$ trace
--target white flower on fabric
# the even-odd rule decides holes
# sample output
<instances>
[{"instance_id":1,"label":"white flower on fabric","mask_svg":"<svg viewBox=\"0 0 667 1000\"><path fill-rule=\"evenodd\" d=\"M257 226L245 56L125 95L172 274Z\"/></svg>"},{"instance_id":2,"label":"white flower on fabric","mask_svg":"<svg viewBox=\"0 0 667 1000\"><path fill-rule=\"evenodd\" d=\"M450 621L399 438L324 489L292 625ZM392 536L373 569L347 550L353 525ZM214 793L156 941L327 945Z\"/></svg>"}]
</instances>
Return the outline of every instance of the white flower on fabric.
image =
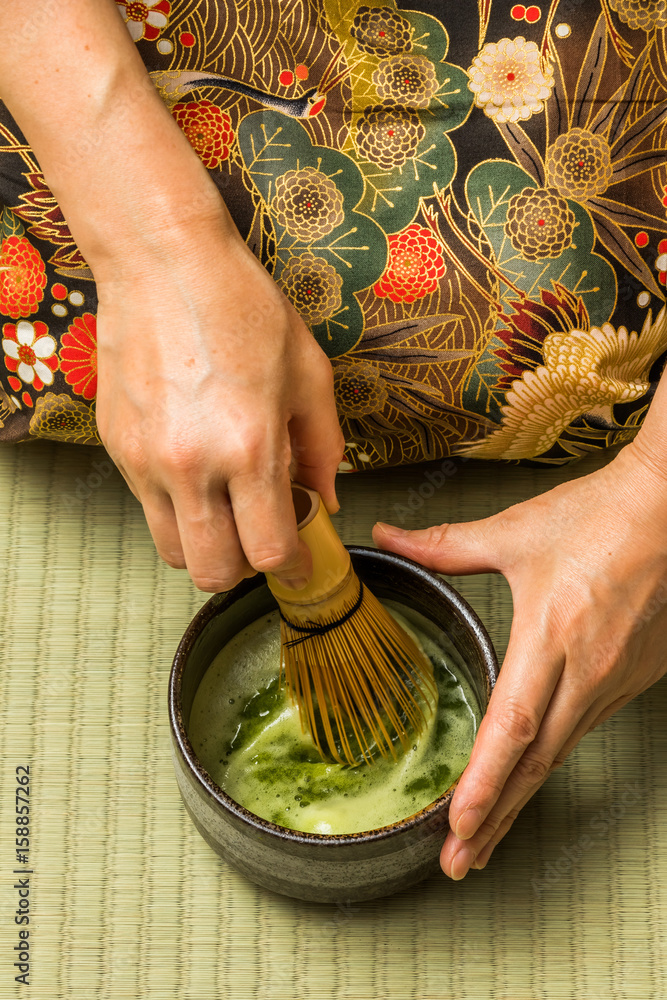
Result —
<instances>
[{"instance_id":1,"label":"white flower on fabric","mask_svg":"<svg viewBox=\"0 0 667 1000\"><path fill-rule=\"evenodd\" d=\"M54 355L57 347L56 339L47 334L43 334L30 322L23 320L16 325L15 332L16 339L3 339L2 346L5 354L17 364L16 373L24 383L31 384L38 382L48 385L53 383L54 375L53 370L43 362ZM38 325L44 328L44 323Z\"/></svg>"},{"instance_id":2,"label":"white flower on fabric","mask_svg":"<svg viewBox=\"0 0 667 1000\"><path fill-rule=\"evenodd\" d=\"M170 0L116 0L118 6L132 38L136 42L145 39L149 41L155 41L168 23L168 18L171 8Z\"/></svg>"},{"instance_id":3,"label":"white flower on fabric","mask_svg":"<svg viewBox=\"0 0 667 1000\"><path fill-rule=\"evenodd\" d=\"M468 70L469 88L475 95L475 104L484 110L485 114L500 124L528 119L534 114L542 111L554 85L554 79L549 67L545 67L546 77L537 44L520 36L513 40L504 38L495 43L487 43L473 60L472 66Z\"/></svg>"},{"instance_id":4,"label":"white flower on fabric","mask_svg":"<svg viewBox=\"0 0 667 1000\"><path fill-rule=\"evenodd\" d=\"M606 324L586 331L555 332L545 337L543 353L545 365L524 372L521 378L514 381L506 397L506 405L501 407L502 423L489 437L466 448L459 453L472 457L515 459L536 457L549 450L572 421L585 413L594 412L610 417L612 405L638 399L650 389L648 378L653 362L667 349L667 310L664 306L653 323L650 311L640 334Z\"/></svg>"}]
</instances>

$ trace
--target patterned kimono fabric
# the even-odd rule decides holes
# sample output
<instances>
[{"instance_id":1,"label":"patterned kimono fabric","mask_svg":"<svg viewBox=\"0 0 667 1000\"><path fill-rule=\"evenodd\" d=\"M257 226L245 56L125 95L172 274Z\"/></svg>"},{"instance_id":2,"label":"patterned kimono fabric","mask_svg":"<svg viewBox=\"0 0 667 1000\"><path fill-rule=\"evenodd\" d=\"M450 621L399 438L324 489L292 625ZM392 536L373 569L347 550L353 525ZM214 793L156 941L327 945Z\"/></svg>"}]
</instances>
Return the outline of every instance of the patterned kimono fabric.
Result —
<instances>
[{"instance_id":1,"label":"patterned kimono fabric","mask_svg":"<svg viewBox=\"0 0 667 1000\"><path fill-rule=\"evenodd\" d=\"M336 400L348 447L342 469L357 469L459 455L560 464L635 436L648 407L667 356L667 47L667 0L559 0L527 7L504 0L413 0L409 7L345 0L118 0L118 8L161 96L213 178L245 240L301 314L333 366ZM0 325L0 441L43 439L96 443L96 288L29 146L4 106L0 104Z\"/></svg>"}]
</instances>

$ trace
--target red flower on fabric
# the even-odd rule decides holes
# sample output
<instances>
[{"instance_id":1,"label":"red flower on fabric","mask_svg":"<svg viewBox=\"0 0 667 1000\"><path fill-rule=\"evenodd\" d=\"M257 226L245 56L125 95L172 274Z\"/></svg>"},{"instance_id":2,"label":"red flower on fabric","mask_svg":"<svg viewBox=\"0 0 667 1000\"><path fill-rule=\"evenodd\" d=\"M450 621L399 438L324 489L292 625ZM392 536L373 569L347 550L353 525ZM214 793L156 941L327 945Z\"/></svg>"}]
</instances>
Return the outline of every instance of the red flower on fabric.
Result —
<instances>
[{"instance_id":1,"label":"red flower on fabric","mask_svg":"<svg viewBox=\"0 0 667 1000\"><path fill-rule=\"evenodd\" d=\"M96 315L86 312L84 315L75 319L61 339L60 367L68 384L72 386L77 394L89 400L95 398L97 385L97 354L96 331Z\"/></svg>"},{"instance_id":2,"label":"red flower on fabric","mask_svg":"<svg viewBox=\"0 0 667 1000\"><path fill-rule=\"evenodd\" d=\"M234 141L231 118L216 105L208 100L202 100L197 102L178 103L172 108L172 113L190 143L208 169L214 169L229 156L230 148Z\"/></svg>"},{"instance_id":3,"label":"red flower on fabric","mask_svg":"<svg viewBox=\"0 0 667 1000\"><path fill-rule=\"evenodd\" d=\"M52 385L54 378L53 373L58 369L58 359L56 353L57 341L49 334L47 325L39 320L34 323L22 319L18 324L4 324L2 331L2 347L5 357L5 365L9 371L18 375L18 379L11 376L8 380L13 389L18 392L22 388L21 383L29 384L37 391L41 391L45 385ZM29 397L26 405L33 405Z\"/></svg>"},{"instance_id":4,"label":"red flower on fabric","mask_svg":"<svg viewBox=\"0 0 667 1000\"><path fill-rule=\"evenodd\" d=\"M133 40L137 42L141 40L155 41L167 25L171 7L169 0L116 0L124 20Z\"/></svg>"},{"instance_id":5,"label":"red flower on fabric","mask_svg":"<svg viewBox=\"0 0 667 1000\"><path fill-rule=\"evenodd\" d=\"M389 258L384 273L374 287L375 293L381 297L389 297L392 302L411 302L437 290L439 280L444 276L446 268L441 247L432 231L413 223L398 233L389 236Z\"/></svg>"},{"instance_id":6,"label":"red flower on fabric","mask_svg":"<svg viewBox=\"0 0 667 1000\"><path fill-rule=\"evenodd\" d=\"M37 311L43 298L43 290L47 281L44 263L38 251L27 238L13 235L4 240L0 249L0 312L12 318L28 316Z\"/></svg>"}]
</instances>

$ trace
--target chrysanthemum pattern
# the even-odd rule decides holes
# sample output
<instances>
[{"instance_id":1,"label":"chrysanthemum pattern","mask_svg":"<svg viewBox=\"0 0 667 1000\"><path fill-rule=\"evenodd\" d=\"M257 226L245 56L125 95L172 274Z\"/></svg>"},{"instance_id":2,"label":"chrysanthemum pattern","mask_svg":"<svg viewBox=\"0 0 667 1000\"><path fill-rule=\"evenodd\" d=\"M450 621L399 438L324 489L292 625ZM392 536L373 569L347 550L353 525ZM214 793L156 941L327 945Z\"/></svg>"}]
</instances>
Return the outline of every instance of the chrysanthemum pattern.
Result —
<instances>
[{"instance_id":1,"label":"chrysanthemum pattern","mask_svg":"<svg viewBox=\"0 0 667 1000\"><path fill-rule=\"evenodd\" d=\"M68 384L72 386L75 392L88 400L95 398L97 387L97 345L96 316L87 312L81 317L77 317L63 336L61 341L62 345L60 353L60 367Z\"/></svg>"},{"instance_id":2,"label":"chrysanthemum pattern","mask_svg":"<svg viewBox=\"0 0 667 1000\"><path fill-rule=\"evenodd\" d=\"M12 318L26 317L37 311L43 298L43 290L47 281L44 263L38 251L27 238L13 235L3 241L0 250L0 313Z\"/></svg>"},{"instance_id":3,"label":"chrysanthemum pattern","mask_svg":"<svg viewBox=\"0 0 667 1000\"><path fill-rule=\"evenodd\" d=\"M292 257L282 272L279 284L304 320L310 326L314 326L325 321L335 314L341 307L341 298L342 278L333 266L324 258L308 252L298 256Z\"/></svg>"},{"instance_id":4,"label":"chrysanthemum pattern","mask_svg":"<svg viewBox=\"0 0 667 1000\"><path fill-rule=\"evenodd\" d=\"M355 142L359 156L387 170L404 165L408 159L414 156L425 133L424 127L415 111L395 106L391 101L366 109L357 122Z\"/></svg>"},{"instance_id":5,"label":"chrysanthemum pattern","mask_svg":"<svg viewBox=\"0 0 667 1000\"><path fill-rule=\"evenodd\" d=\"M541 260L548 257L558 257L572 245L572 235L576 221L572 209L555 188L528 188L512 196L507 207L507 220L505 224L505 233L515 250L528 260Z\"/></svg>"},{"instance_id":6,"label":"chrysanthemum pattern","mask_svg":"<svg viewBox=\"0 0 667 1000\"><path fill-rule=\"evenodd\" d=\"M341 364L334 369L334 392L338 412L342 415L359 417L380 411L388 397L387 388L377 367L368 361L349 364Z\"/></svg>"},{"instance_id":7,"label":"chrysanthemum pattern","mask_svg":"<svg viewBox=\"0 0 667 1000\"><path fill-rule=\"evenodd\" d=\"M438 89L438 82L433 64L429 59L421 55L408 54L391 56L381 61L371 78L380 99L393 101L399 105L415 108L427 108Z\"/></svg>"},{"instance_id":8,"label":"chrysanthemum pattern","mask_svg":"<svg viewBox=\"0 0 667 1000\"><path fill-rule=\"evenodd\" d=\"M557 257L571 246L576 219L573 212L555 188L538 189L527 187L519 194L513 196L509 201L505 232L515 250L527 260L537 260Z\"/></svg>"},{"instance_id":9,"label":"chrysanthemum pattern","mask_svg":"<svg viewBox=\"0 0 667 1000\"><path fill-rule=\"evenodd\" d=\"M520 36L514 39L504 38L496 43L487 43L474 59L468 71L470 89L475 95L475 103L491 118L500 124L525 120L542 111L554 85L553 75L548 68L544 72L539 50L536 44Z\"/></svg>"},{"instance_id":10,"label":"chrysanthemum pattern","mask_svg":"<svg viewBox=\"0 0 667 1000\"><path fill-rule=\"evenodd\" d=\"M31 418L29 427L31 435L38 438L81 444L101 444L97 429L94 408L80 400L74 399L67 395L49 392L37 399L34 413Z\"/></svg>"},{"instance_id":11,"label":"chrysanthemum pattern","mask_svg":"<svg viewBox=\"0 0 667 1000\"><path fill-rule=\"evenodd\" d=\"M446 270L442 249L432 231L416 224L412 224L404 230L389 237L389 260L384 273L374 287L376 294L381 297L388 297L391 301L409 303L435 291Z\"/></svg>"},{"instance_id":12,"label":"chrysanthemum pattern","mask_svg":"<svg viewBox=\"0 0 667 1000\"><path fill-rule=\"evenodd\" d=\"M231 117L207 99L196 102L179 102L172 109L172 114L202 161L208 169L215 169L229 157L230 149L234 141Z\"/></svg>"},{"instance_id":13,"label":"chrysanthemum pattern","mask_svg":"<svg viewBox=\"0 0 667 1000\"><path fill-rule=\"evenodd\" d=\"M603 136L593 134L586 129L574 128L557 138L547 151L546 166L548 183L559 190L563 196L581 201L605 192L610 183L612 176L611 154L609 144Z\"/></svg>"},{"instance_id":14,"label":"chrysanthemum pattern","mask_svg":"<svg viewBox=\"0 0 667 1000\"><path fill-rule=\"evenodd\" d=\"M272 203L272 210L279 224L292 236L305 242L311 242L328 236L344 220L343 195L331 178L312 167L306 167L300 170L290 170L277 178L275 194Z\"/></svg>"},{"instance_id":15,"label":"chrysanthemum pattern","mask_svg":"<svg viewBox=\"0 0 667 1000\"><path fill-rule=\"evenodd\" d=\"M667 28L667 0L609 0L609 5L618 15L620 20L628 24L629 28L650 31Z\"/></svg>"},{"instance_id":16,"label":"chrysanthemum pattern","mask_svg":"<svg viewBox=\"0 0 667 1000\"><path fill-rule=\"evenodd\" d=\"M525 371L521 378L514 381L507 395L500 428L484 440L463 450L463 454L476 457L514 459L526 458L546 453L574 419L594 409L598 411L606 405L610 415L612 405L640 399L650 388L648 377L652 364L667 348L667 313L664 307L653 322L649 311L640 334L606 324L586 331L576 330L548 335L544 343L544 365Z\"/></svg>"},{"instance_id":17,"label":"chrysanthemum pattern","mask_svg":"<svg viewBox=\"0 0 667 1000\"><path fill-rule=\"evenodd\" d=\"M636 335L630 322L664 294L661 240L667 240L662 172L667 154L662 102L667 93L652 43L667 26L667 0L609 0L573 24L568 40L544 6L541 23L530 22L531 41L516 37L515 7L482 5L479 23L456 26L457 4L417 12L391 0L287 4L257 0L221 21L212 2L177 11L172 0L116 0L120 14L176 122L217 184L239 229L331 357L350 466L364 467L434 458L478 441L480 457L526 457L556 463L635 434L654 391L667 345L652 322ZM7 144L14 144L0 177L0 441L37 436L91 443L97 441L93 401L96 388L95 283L23 136L0 101L0 125ZM163 151L155 149L156 179Z\"/></svg>"},{"instance_id":18,"label":"chrysanthemum pattern","mask_svg":"<svg viewBox=\"0 0 667 1000\"><path fill-rule=\"evenodd\" d=\"M378 56L384 56L396 53L410 51L412 44L412 29L409 21L390 7L372 7L364 6L359 7L349 31L361 51Z\"/></svg>"}]
</instances>

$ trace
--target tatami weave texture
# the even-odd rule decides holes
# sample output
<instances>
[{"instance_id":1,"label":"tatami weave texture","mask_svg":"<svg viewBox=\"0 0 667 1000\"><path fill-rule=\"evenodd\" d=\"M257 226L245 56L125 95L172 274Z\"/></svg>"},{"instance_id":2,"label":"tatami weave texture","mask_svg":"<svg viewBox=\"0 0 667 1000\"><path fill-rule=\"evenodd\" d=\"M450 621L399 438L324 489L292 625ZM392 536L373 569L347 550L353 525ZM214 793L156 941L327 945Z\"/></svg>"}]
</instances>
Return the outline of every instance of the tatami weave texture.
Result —
<instances>
[{"instance_id":1,"label":"tatami weave texture","mask_svg":"<svg viewBox=\"0 0 667 1000\"><path fill-rule=\"evenodd\" d=\"M213 853L196 832L182 807L171 766L166 694L171 659L182 632L205 596L195 591L184 572L172 571L158 560L139 505L99 450L43 443L0 449L0 550L3 554L0 640L0 998L29 994L15 981L16 909L14 823L15 768L30 764L31 784L30 996L35 1000L148 998L157 1000L539 1000L666 997L667 827L667 683L662 681L590 736L527 807L483 874L475 872L457 885L440 876L396 897L340 908L292 901L253 886ZM595 467L598 457L569 470L538 470L465 463L422 504L417 490L430 491L423 467L341 477L339 529L346 543L370 543L370 525L379 518L411 526L481 517ZM509 632L511 601L503 578L487 575L454 581L485 621L501 654Z\"/></svg>"}]
</instances>

